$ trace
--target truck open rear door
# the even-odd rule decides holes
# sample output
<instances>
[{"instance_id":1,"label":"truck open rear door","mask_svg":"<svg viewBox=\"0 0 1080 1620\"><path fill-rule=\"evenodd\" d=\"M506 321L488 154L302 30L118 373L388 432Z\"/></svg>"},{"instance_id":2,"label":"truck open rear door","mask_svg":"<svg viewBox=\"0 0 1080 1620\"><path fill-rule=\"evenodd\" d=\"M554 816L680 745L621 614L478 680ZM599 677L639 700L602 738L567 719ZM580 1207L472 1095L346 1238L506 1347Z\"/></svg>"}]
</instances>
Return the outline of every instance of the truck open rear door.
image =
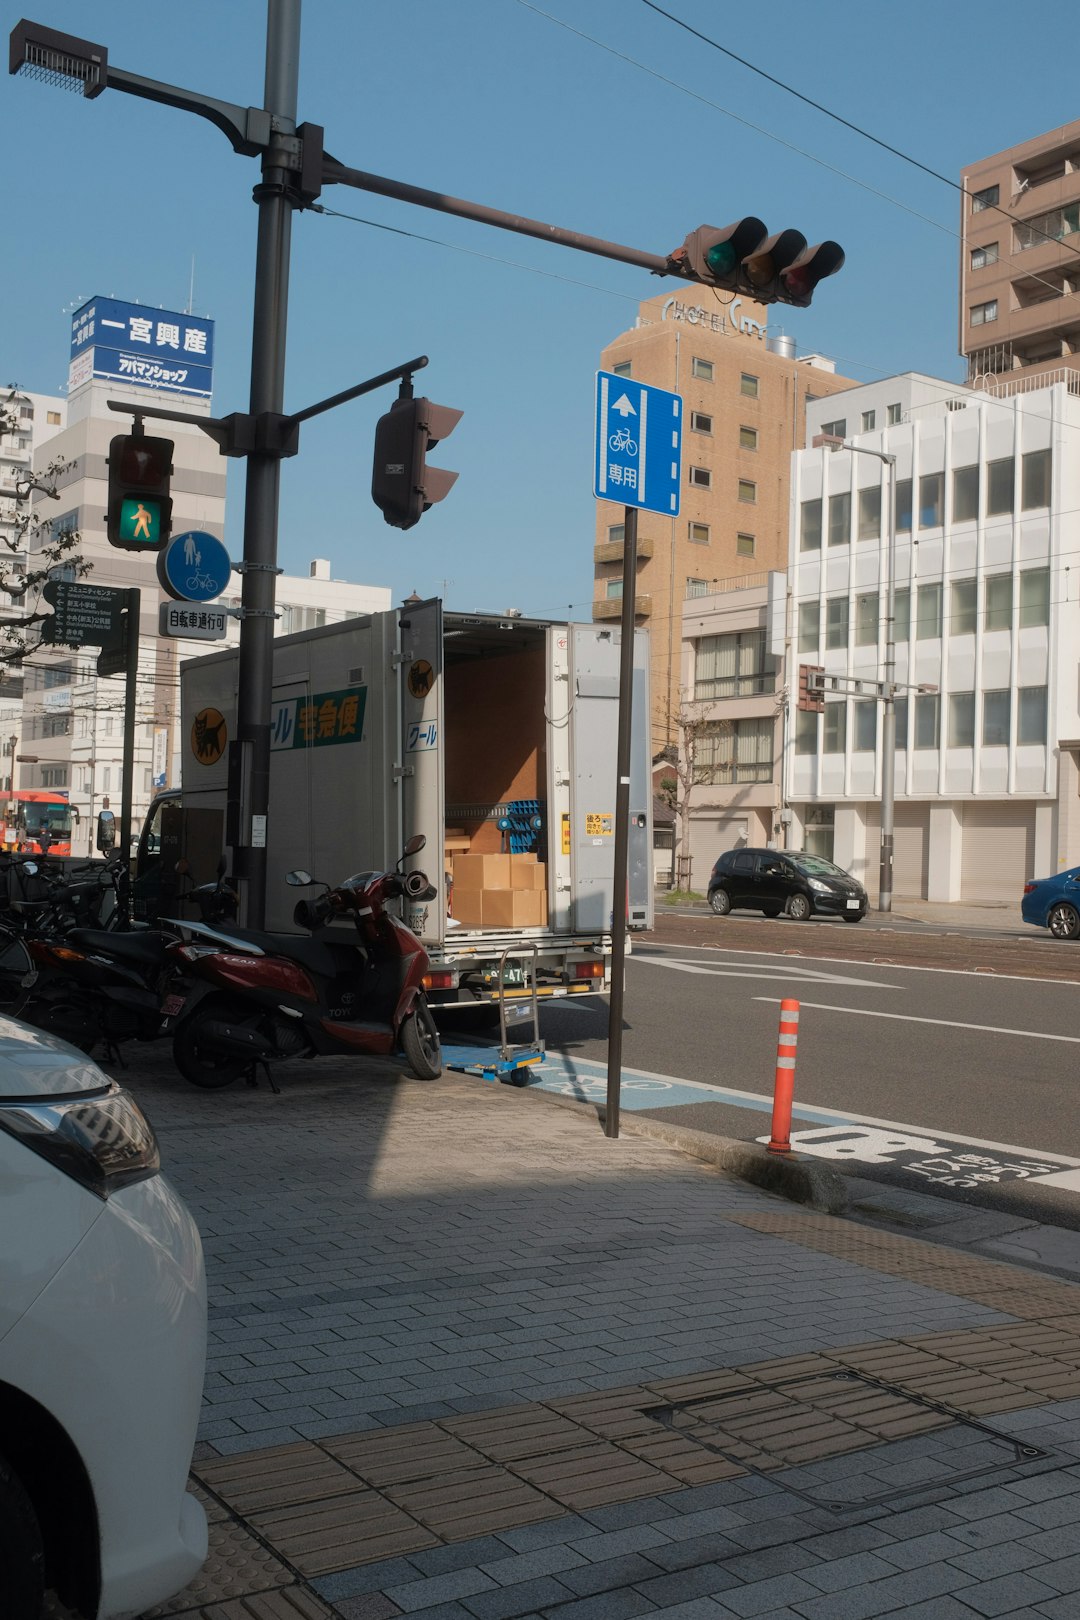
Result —
<instances>
[{"instance_id":1,"label":"truck open rear door","mask_svg":"<svg viewBox=\"0 0 1080 1620\"><path fill-rule=\"evenodd\" d=\"M438 891L438 900L408 909L404 920L428 945L441 943L445 934L447 904L444 855L445 819L445 746L443 657L443 614L441 600L431 600L404 604L399 613L400 753L393 769L400 785L402 843L419 833L426 837L427 847L415 863L425 870Z\"/></svg>"}]
</instances>

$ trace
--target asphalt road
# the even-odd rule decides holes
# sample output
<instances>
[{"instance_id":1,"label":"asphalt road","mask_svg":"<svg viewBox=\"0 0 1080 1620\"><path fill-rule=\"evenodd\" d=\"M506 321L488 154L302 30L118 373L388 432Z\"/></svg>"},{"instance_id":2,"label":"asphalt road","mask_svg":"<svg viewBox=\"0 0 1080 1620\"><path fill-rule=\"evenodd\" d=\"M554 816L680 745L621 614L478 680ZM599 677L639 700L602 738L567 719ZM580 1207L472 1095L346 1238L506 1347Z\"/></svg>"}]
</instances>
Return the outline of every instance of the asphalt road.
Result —
<instances>
[{"instance_id":1,"label":"asphalt road","mask_svg":"<svg viewBox=\"0 0 1080 1620\"><path fill-rule=\"evenodd\" d=\"M623 1107L741 1140L768 1136L780 998L795 997L801 1007L793 1145L854 1174L1080 1229L1080 1109L1076 1101L1080 1046L1080 948L1033 937L976 941L956 933L831 929L763 924L771 945L762 950L756 925L723 932L723 945L698 946L696 920L675 918L635 945L627 967L623 1046ZM589 1001L548 1006L541 1017L551 1088L601 1101L605 1087L607 1003ZM1008 966L1018 954L1022 975Z\"/></svg>"}]
</instances>

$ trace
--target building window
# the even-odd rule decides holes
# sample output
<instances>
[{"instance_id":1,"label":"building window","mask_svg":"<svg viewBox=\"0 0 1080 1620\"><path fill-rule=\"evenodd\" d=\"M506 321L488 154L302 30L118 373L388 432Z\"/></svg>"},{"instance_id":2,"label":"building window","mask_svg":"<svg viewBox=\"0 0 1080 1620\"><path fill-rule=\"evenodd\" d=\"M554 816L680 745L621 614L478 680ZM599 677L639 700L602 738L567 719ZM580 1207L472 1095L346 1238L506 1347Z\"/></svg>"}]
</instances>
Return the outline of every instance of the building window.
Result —
<instances>
[{"instance_id":1,"label":"building window","mask_svg":"<svg viewBox=\"0 0 1080 1620\"><path fill-rule=\"evenodd\" d=\"M1021 251L1040 246L1045 242L1059 240L1080 230L1080 204L1072 203L1034 217L1023 223L1018 223L1015 230L1016 248Z\"/></svg>"},{"instance_id":2,"label":"building window","mask_svg":"<svg viewBox=\"0 0 1080 1620\"><path fill-rule=\"evenodd\" d=\"M971 250L970 257L970 270L976 271L996 263L999 255L999 244L995 242Z\"/></svg>"},{"instance_id":3,"label":"building window","mask_svg":"<svg viewBox=\"0 0 1080 1620\"><path fill-rule=\"evenodd\" d=\"M996 298L970 307L970 325L973 327L996 322L998 315L998 302Z\"/></svg>"},{"instance_id":4,"label":"building window","mask_svg":"<svg viewBox=\"0 0 1080 1620\"><path fill-rule=\"evenodd\" d=\"M1026 453L1022 457L1022 510L1049 507L1051 500L1051 450L1045 449Z\"/></svg>"},{"instance_id":5,"label":"building window","mask_svg":"<svg viewBox=\"0 0 1080 1620\"><path fill-rule=\"evenodd\" d=\"M795 732L795 752L799 755L812 755L818 752L817 740L818 738L817 713L803 710L796 711Z\"/></svg>"},{"instance_id":6,"label":"building window","mask_svg":"<svg viewBox=\"0 0 1080 1620\"><path fill-rule=\"evenodd\" d=\"M847 596L838 596L826 599L826 648L833 650L847 647L849 636L849 605Z\"/></svg>"},{"instance_id":7,"label":"building window","mask_svg":"<svg viewBox=\"0 0 1080 1620\"><path fill-rule=\"evenodd\" d=\"M861 431L865 433L874 431L876 424L876 410L871 410L862 413L861 418Z\"/></svg>"},{"instance_id":8,"label":"building window","mask_svg":"<svg viewBox=\"0 0 1080 1620\"><path fill-rule=\"evenodd\" d=\"M940 703L939 694L918 694L915 698L915 729L914 746L916 750L938 749L939 745L940 719Z\"/></svg>"},{"instance_id":9,"label":"building window","mask_svg":"<svg viewBox=\"0 0 1080 1620\"><path fill-rule=\"evenodd\" d=\"M46 416L47 424L59 426L61 421L61 416L59 412L55 411L48 411Z\"/></svg>"},{"instance_id":10,"label":"building window","mask_svg":"<svg viewBox=\"0 0 1080 1620\"><path fill-rule=\"evenodd\" d=\"M746 426L740 426L739 433L739 447L744 450L756 451L758 447L758 431L754 428Z\"/></svg>"},{"instance_id":11,"label":"building window","mask_svg":"<svg viewBox=\"0 0 1080 1620\"><path fill-rule=\"evenodd\" d=\"M900 402L887 405L887 425L896 425L900 423L902 419L902 406Z\"/></svg>"},{"instance_id":12,"label":"building window","mask_svg":"<svg viewBox=\"0 0 1080 1620\"><path fill-rule=\"evenodd\" d=\"M756 399L759 397L759 380L757 376L743 372L740 376L740 392L743 396Z\"/></svg>"},{"instance_id":13,"label":"building window","mask_svg":"<svg viewBox=\"0 0 1080 1620\"><path fill-rule=\"evenodd\" d=\"M983 698L982 741L984 746L1007 746L1009 742L1010 726L1010 694L1008 689L984 692Z\"/></svg>"},{"instance_id":14,"label":"building window","mask_svg":"<svg viewBox=\"0 0 1080 1620\"><path fill-rule=\"evenodd\" d=\"M775 676L766 670L766 638L764 628L702 638L696 645L694 684L694 700L711 701L727 698L758 695L775 689Z\"/></svg>"},{"instance_id":15,"label":"building window","mask_svg":"<svg viewBox=\"0 0 1080 1620\"><path fill-rule=\"evenodd\" d=\"M847 703L843 701L826 703L824 711L823 728L823 752L827 754L844 753L846 748L846 729Z\"/></svg>"},{"instance_id":16,"label":"building window","mask_svg":"<svg viewBox=\"0 0 1080 1620\"><path fill-rule=\"evenodd\" d=\"M705 413L693 411L691 415L691 431L711 436L713 429L713 417Z\"/></svg>"},{"instance_id":17,"label":"building window","mask_svg":"<svg viewBox=\"0 0 1080 1620\"><path fill-rule=\"evenodd\" d=\"M606 598L609 600L621 600L623 593L623 581L620 577L619 579L610 579L606 581Z\"/></svg>"},{"instance_id":18,"label":"building window","mask_svg":"<svg viewBox=\"0 0 1080 1620\"><path fill-rule=\"evenodd\" d=\"M876 700L858 700L853 705L853 741L852 746L854 752L872 752L876 749L877 729L877 712L878 706Z\"/></svg>"},{"instance_id":19,"label":"building window","mask_svg":"<svg viewBox=\"0 0 1080 1620\"><path fill-rule=\"evenodd\" d=\"M822 535L822 500L820 498L801 502L800 549L804 551L817 551L821 549Z\"/></svg>"},{"instance_id":20,"label":"building window","mask_svg":"<svg viewBox=\"0 0 1080 1620\"><path fill-rule=\"evenodd\" d=\"M954 748L972 748L974 744L975 706L975 692L956 692L949 695L948 728L948 746Z\"/></svg>"},{"instance_id":21,"label":"building window","mask_svg":"<svg viewBox=\"0 0 1080 1620\"><path fill-rule=\"evenodd\" d=\"M975 464L954 469L953 475L952 494L953 499L952 512L952 521L956 523L977 520L979 513L979 466Z\"/></svg>"},{"instance_id":22,"label":"building window","mask_svg":"<svg viewBox=\"0 0 1080 1620\"><path fill-rule=\"evenodd\" d=\"M895 590L894 607L894 641L899 642L907 642L910 638L910 612L911 596L910 589L904 588Z\"/></svg>"},{"instance_id":23,"label":"building window","mask_svg":"<svg viewBox=\"0 0 1080 1620\"><path fill-rule=\"evenodd\" d=\"M688 537L691 543L704 545L710 542L710 526L706 523L690 521L688 525Z\"/></svg>"},{"instance_id":24,"label":"building window","mask_svg":"<svg viewBox=\"0 0 1080 1620\"><path fill-rule=\"evenodd\" d=\"M858 490L858 540L879 539L881 530L881 485L874 485Z\"/></svg>"},{"instance_id":25,"label":"building window","mask_svg":"<svg viewBox=\"0 0 1080 1620\"><path fill-rule=\"evenodd\" d=\"M53 767L43 767L41 774L43 788L66 788L68 784L68 770L66 766L57 766Z\"/></svg>"},{"instance_id":26,"label":"building window","mask_svg":"<svg viewBox=\"0 0 1080 1620\"><path fill-rule=\"evenodd\" d=\"M992 461L987 464L988 477L986 510L988 516L1012 514L1014 504L1014 457L1009 457Z\"/></svg>"},{"instance_id":27,"label":"building window","mask_svg":"<svg viewBox=\"0 0 1080 1620\"><path fill-rule=\"evenodd\" d=\"M694 777L696 782L718 785L771 781L773 775L774 723L771 716L738 719L733 722L708 723L701 729L696 740Z\"/></svg>"},{"instance_id":28,"label":"building window","mask_svg":"<svg viewBox=\"0 0 1080 1620\"><path fill-rule=\"evenodd\" d=\"M698 357L693 357L691 366L692 376L699 380L712 382L714 375L714 367L712 362Z\"/></svg>"},{"instance_id":29,"label":"building window","mask_svg":"<svg viewBox=\"0 0 1080 1620\"><path fill-rule=\"evenodd\" d=\"M878 593L860 594L856 599L856 645L877 645L878 637Z\"/></svg>"},{"instance_id":30,"label":"building window","mask_svg":"<svg viewBox=\"0 0 1080 1620\"><path fill-rule=\"evenodd\" d=\"M1047 686L1020 687L1018 694L1018 744L1023 745L1045 745L1047 733Z\"/></svg>"},{"instance_id":31,"label":"building window","mask_svg":"<svg viewBox=\"0 0 1080 1620\"><path fill-rule=\"evenodd\" d=\"M830 495L828 519L829 523L829 546L850 544L850 528L851 498L849 490Z\"/></svg>"},{"instance_id":32,"label":"building window","mask_svg":"<svg viewBox=\"0 0 1080 1620\"><path fill-rule=\"evenodd\" d=\"M755 504L757 500L757 486L755 482L740 479L738 483L738 498L740 503L747 504Z\"/></svg>"},{"instance_id":33,"label":"building window","mask_svg":"<svg viewBox=\"0 0 1080 1620\"><path fill-rule=\"evenodd\" d=\"M922 475L919 480L919 529L939 527L943 524L944 486L944 472L937 472Z\"/></svg>"},{"instance_id":34,"label":"building window","mask_svg":"<svg viewBox=\"0 0 1080 1620\"><path fill-rule=\"evenodd\" d=\"M973 193L971 197L971 213L977 213L996 206L999 200L999 186L995 184Z\"/></svg>"},{"instance_id":35,"label":"building window","mask_svg":"<svg viewBox=\"0 0 1080 1620\"><path fill-rule=\"evenodd\" d=\"M800 602L798 613L798 651L817 654L820 640L819 617L819 606L817 600Z\"/></svg>"},{"instance_id":36,"label":"building window","mask_svg":"<svg viewBox=\"0 0 1080 1620\"><path fill-rule=\"evenodd\" d=\"M628 377L632 375L632 362L628 361L622 361L614 365L612 369L614 375L621 377Z\"/></svg>"},{"instance_id":37,"label":"building window","mask_svg":"<svg viewBox=\"0 0 1080 1620\"><path fill-rule=\"evenodd\" d=\"M806 851L827 860L832 861L834 853L834 835L835 807L830 804L806 806L804 822Z\"/></svg>"},{"instance_id":38,"label":"building window","mask_svg":"<svg viewBox=\"0 0 1080 1620\"><path fill-rule=\"evenodd\" d=\"M698 578L688 577L686 581L686 595L687 599L705 597L708 593L708 581Z\"/></svg>"},{"instance_id":39,"label":"building window","mask_svg":"<svg viewBox=\"0 0 1080 1620\"><path fill-rule=\"evenodd\" d=\"M1050 573L1048 568L1034 568L1021 571L1019 578L1019 628L1028 628L1048 625L1050 600Z\"/></svg>"},{"instance_id":40,"label":"building window","mask_svg":"<svg viewBox=\"0 0 1080 1620\"><path fill-rule=\"evenodd\" d=\"M987 631L1000 630L1009 630L1011 626L1012 604L1012 577L1009 572L986 577L984 588L984 626Z\"/></svg>"},{"instance_id":41,"label":"building window","mask_svg":"<svg viewBox=\"0 0 1080 1620\"><path fill-rule=\"evenodd\" d=\"M954 635L974 634L977 624L977 582L975 578L968 578L953 582L950 589L949 634Z\"/></svg>"},{"instance_id":42,"label":"building window","mask_svg":"<svg viewBox=\"0 0 1080 1620\"><path fill-rule=\"evenodd\" d=\"M822 424L821 431L822 434L841 438L842 439L846 437L847 427L846 419L837 419L831 422Z\"/></svg>"},{"instance_id":43,"label":"building window","mask_svg":"<svg viewBox=\"0 0 1080 1620\"><path fill-rule=\"evenodd\" d=\"M895 527L897 534L910 532L912 527L912 516L913 482L911 478L897 480L895 488Z\"/></svg>"},{"instance_id":44,"label":"building window","mask_svg":"<svg viewBox=\"0 0 1080 1620\"><path fill-rule=\"evenodd\" d=\"M942 632L942 598L943 592L941 582L921 583L917 588L917 600L916 639L939 639Z\"/></svg>"},{"instance_id":45,"label":"building window","mask_svg":"<svg viewBox=\"0 0 1080 1620\"><path fill-rule=\"evenodd\" d=\"M753 534L739 532L737 536L736 552L738 556L754 557L756 549L756 540Z\"/></svg>"},{"instance_id":46,"label":"building window","mask_svg":"<svg viewBox=\"0 0 1080 1620\"><path fill-rule=\"evenodd\" d=\"M711 471L704 467L692 465L689 470L689 480L692 486L706 489L711 488Z\"/></svg>"},{"instance_id":47,"label":"building window","mask_svg":"<svg viewBox=\"0 0 1080 1620\"><path fill-rule=\"evenodd\" d=\"M625 526L623 522L616 524L612 524L607 527L607 539L608 543L612 543L625 544Z\"/></svg>"},{"instance_id":48,"label":"building window","mask_svg":"<svg viewBox=\"0 0 1080 1620\"><path fill-rule=\"evenodd\" d=\"M897 750L906 750L908 745L908 698L905 696L896 698L894 705L894 711L895 745Z\"/></svg>"}]
</instances>

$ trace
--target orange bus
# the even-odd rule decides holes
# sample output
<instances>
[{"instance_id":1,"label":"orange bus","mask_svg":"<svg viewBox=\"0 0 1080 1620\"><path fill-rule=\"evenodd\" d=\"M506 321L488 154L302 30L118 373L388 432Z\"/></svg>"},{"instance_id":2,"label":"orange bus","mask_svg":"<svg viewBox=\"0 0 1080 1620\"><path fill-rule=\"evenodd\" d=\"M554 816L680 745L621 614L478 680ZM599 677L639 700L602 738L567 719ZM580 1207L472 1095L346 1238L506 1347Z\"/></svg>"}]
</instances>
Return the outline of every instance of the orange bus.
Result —
<instances>
[{"instance_id":1,"label":"orange bus","mask_svg":"<svg viewBox=\"0 0 1080 1620\"><path fill-rule=\"evenodd\" d=\"M73 821L78 820L78 811L70 803L66 794L43 790L16 790L0 795L0 806L3 812L2 847L5 852L16 851L29 854L51 854L57 856L71 856Z\"/></svg>"}]
</instances>

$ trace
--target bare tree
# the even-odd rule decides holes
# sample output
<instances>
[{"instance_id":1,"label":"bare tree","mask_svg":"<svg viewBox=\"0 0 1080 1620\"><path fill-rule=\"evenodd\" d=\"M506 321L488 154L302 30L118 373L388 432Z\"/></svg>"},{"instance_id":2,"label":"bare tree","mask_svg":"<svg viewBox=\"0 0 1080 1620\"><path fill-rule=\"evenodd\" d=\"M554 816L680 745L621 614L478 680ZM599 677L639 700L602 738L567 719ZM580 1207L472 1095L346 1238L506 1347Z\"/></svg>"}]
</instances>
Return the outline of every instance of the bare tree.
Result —
<instances>
[{"instance_id":1,"label":"bare tree","mask_svg":"<svg viewBox=\"0 0 1080 1620\"><path fill-rule=\"evenodd\" d=\"M77 528L57 530L52 520L31 505L34 494L59 501L58 480L76 464L56 458L38 472L31 470L16 479L14 496L8 506L0 510L0 592L10 600L11 612L0 603L0 666L16 667L41 644L41 625L52 613L42 602L42 588L58 569L63 568L66 577L83 577L93 566L79 555L80 534ZM0 402L0 441L20 431L19 406L24 397L13 384Z\"/></svg>"},{"instance_id":2,"label":"bare tree","mask_svg":"<svg viewBox=\"0 0 1080 1620\"><path fill-rule=\"evenodd\" d=\"M676 817L679 882L685 877L688 887L691 868L691 841L690 830L693 787L706 779L707 767L700 761L701 743L705 736L731 734L731 721L708 717L708 710L714 706L711 701L690 700L681 695L678 706L667 710L667 721L678 742L671 759L674 777L665 777L661 789Z\"/></svg>"}]
</instances>

